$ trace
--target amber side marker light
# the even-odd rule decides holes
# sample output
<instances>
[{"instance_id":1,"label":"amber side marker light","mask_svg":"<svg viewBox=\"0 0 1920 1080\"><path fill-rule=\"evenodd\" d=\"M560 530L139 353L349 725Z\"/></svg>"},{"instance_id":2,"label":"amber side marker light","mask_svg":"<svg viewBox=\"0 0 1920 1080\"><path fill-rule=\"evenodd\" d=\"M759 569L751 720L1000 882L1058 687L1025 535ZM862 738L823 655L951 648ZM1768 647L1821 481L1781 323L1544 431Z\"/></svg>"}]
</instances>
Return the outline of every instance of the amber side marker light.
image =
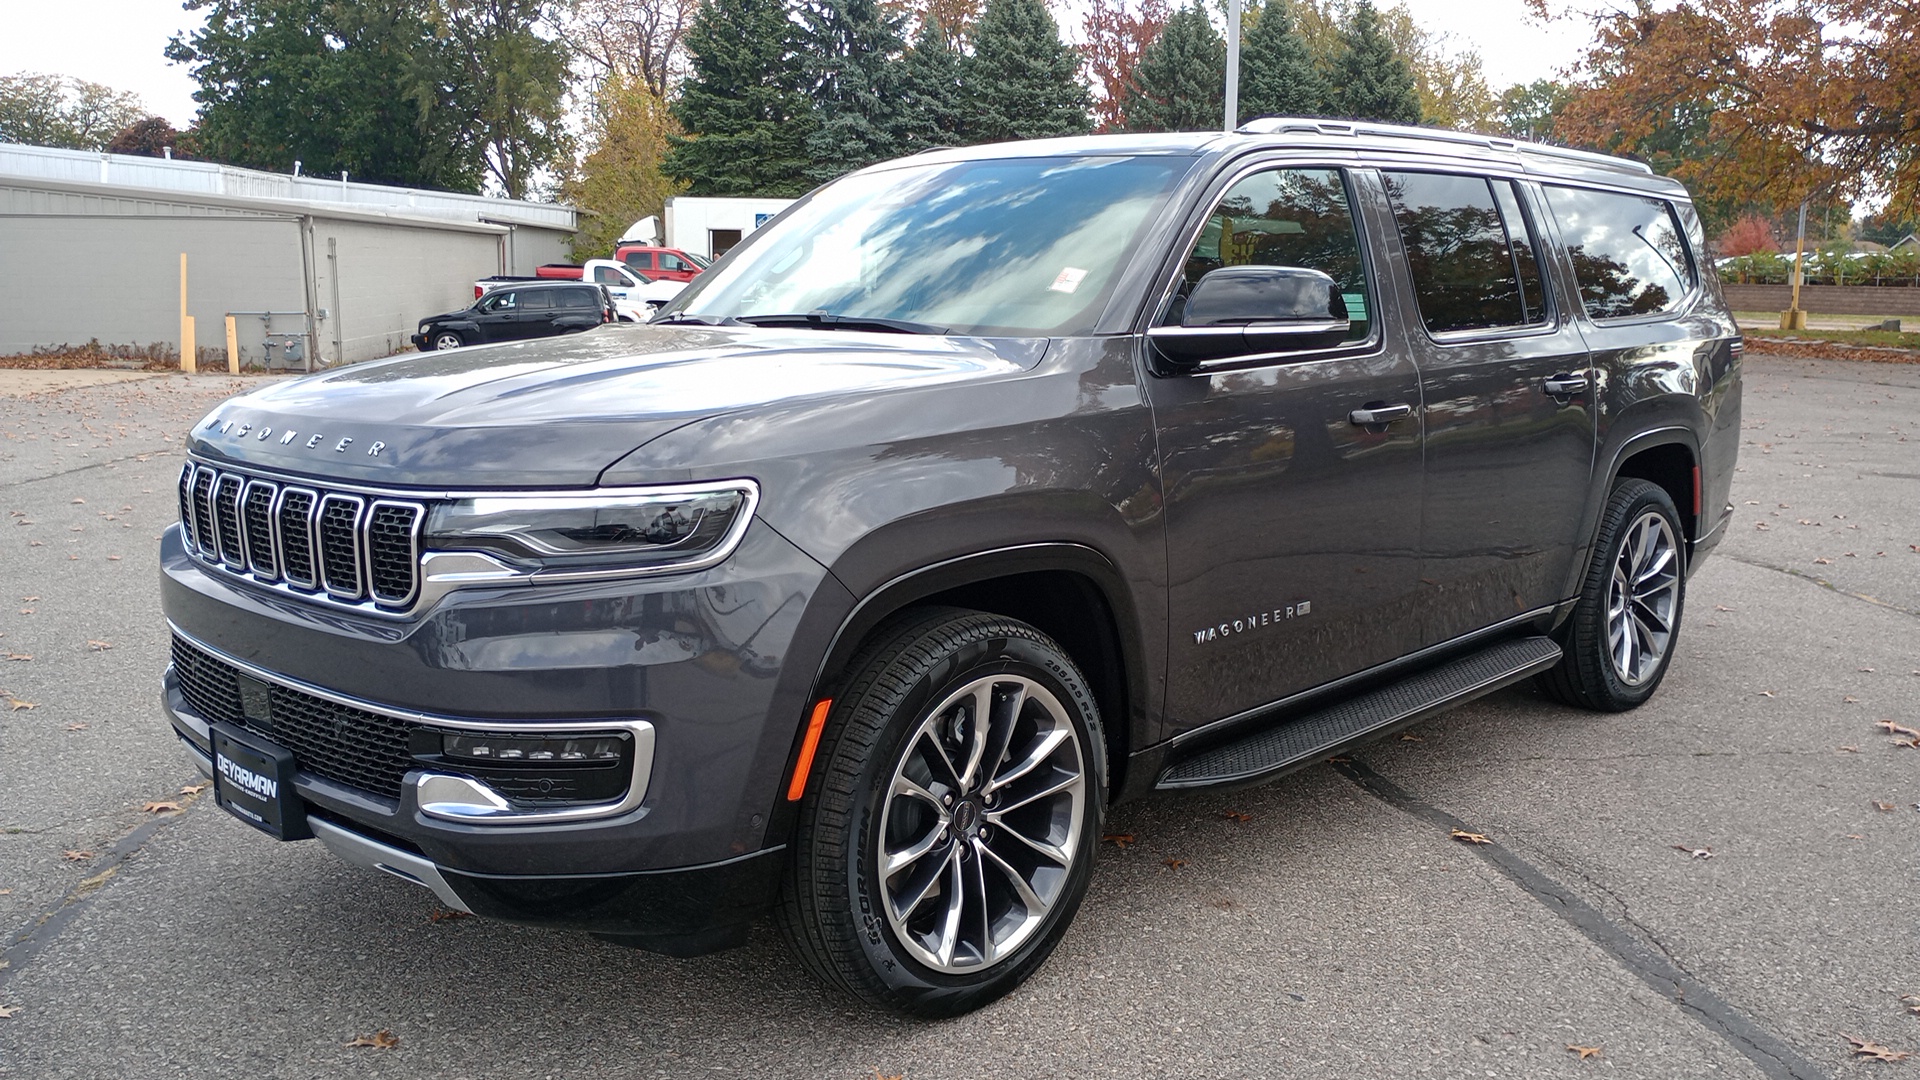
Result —
<instances>
[{"instance_id":1,"label":"amber side marker light","mask_svg":"<svg viewBox=\"0 0 1920 1080\"><path fill-rule=\"evenodd\" d=\"M825 723L833 703L831 699L822 699L813 708L787 794L788 801L798 801L803 797L809 773Z\"/></svg>"}]
</instances>

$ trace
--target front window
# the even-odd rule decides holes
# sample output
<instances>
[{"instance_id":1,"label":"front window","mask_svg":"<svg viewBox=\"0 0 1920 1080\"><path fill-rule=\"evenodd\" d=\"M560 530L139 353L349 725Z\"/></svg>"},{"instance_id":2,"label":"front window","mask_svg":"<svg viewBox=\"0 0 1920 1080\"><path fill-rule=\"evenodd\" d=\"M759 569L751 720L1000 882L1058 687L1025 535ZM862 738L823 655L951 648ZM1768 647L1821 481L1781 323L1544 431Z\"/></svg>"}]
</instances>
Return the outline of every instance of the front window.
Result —
<instances>
[{"instance_id":1,"label":"front window","mask_svg":"<svg viewBox=\"0 0 1920 1080\"><path fill-rule=\"evenodd\" d=\"M815 318L815 323L877 321L924 332L1019 336L1070 336L1091 332L1125 263L1192 159L1164 157L1010 158L908 166L848 177L814 194L775 227L763 231L729 265L704 275L668 315L707 321Z\"/></svg>"}]
</instances>

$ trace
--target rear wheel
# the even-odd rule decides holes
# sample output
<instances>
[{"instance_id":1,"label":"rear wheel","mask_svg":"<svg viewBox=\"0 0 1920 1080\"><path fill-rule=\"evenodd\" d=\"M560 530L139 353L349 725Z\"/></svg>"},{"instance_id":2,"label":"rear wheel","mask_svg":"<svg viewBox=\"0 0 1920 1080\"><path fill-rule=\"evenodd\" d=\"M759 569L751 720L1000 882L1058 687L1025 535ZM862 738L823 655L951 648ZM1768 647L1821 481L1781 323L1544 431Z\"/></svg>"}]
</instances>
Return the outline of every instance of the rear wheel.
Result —
<instances>
[{"instance_id":1,"label":"rear wheel","mask_svg":"<svg viewBox=\"0 0 1920 1080\"><path fill-rule=\"evenodd\" d=\"M432 343L434 351L459 348L466 344L461 334L454 331L439 331L432 336Z\"/></svg>"},{"instance_id":2,"label":"rear wheel","mask_svg":"<svg viewBox=\"0 0 1920 1080\"><path fill-rule=\"evenodd\" d=\"M1064 652L1040 631L1012 619L955 609L931 609L895 622L861 652L846 691L837 703L804 799L792 866L778 918L798 956L822 980L883 1008L925 1016L956 1015L1001 997L1033 972L1056 945L1086 892L1104 805L1104 745L1098 713L1084 679Z\"/></svg>"},{"instance_id":3,"label":"rear wheel","mask_svg":"<svg viewBox=\"0 0 1920 1080\"><path fill-rule=\"evenodd\" d=\"M1665 489L1642 479L1625 479L1615 485L1605 509L1579 600L1565 632L1565 653L1561 662L1541 677L1542 688L1564 703L1604 711L1623 711L1648 700L1662 680L1673 655L1683 610L1685 577L1684 535L1677 510Z\"/></svg>"}]
</instances>

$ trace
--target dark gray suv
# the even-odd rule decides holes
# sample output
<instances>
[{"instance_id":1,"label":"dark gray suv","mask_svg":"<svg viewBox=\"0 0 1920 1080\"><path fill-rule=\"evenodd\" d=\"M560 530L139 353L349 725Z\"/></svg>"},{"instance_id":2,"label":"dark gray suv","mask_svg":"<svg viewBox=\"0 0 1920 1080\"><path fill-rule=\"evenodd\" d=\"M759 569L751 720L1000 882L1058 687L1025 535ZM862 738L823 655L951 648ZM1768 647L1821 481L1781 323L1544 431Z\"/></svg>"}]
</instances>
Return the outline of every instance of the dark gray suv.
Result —
<instances>
[{"instance_id":1,"label":"dark gray suv","mask_svg":"<svg viewBox=\"0 0 1920 1080\"><path fill-rule=\"evenodd\" d=\"M1737 445L1741 350L1684 189L1626 161L1457 133L1269 119L1232 134L1101 137L948 150L876 166L821 188L735 249L651 324L370 363L270 386L227 402L192 431L179 524L162 539L164 607L174 635L164 705L227 810L281 840L315 837L346 859L428 887L448 906L686 956L735 943L768 911L816 975L874 1004L924 1015L955 1014L1006 993L1045 960L1084 896L1106 806L1158 790L1259 783L1527 677L1569 704L1619 711L1648 699L1674 656L1687 575L1723 533Z\"/></svg>"}]
</instances>

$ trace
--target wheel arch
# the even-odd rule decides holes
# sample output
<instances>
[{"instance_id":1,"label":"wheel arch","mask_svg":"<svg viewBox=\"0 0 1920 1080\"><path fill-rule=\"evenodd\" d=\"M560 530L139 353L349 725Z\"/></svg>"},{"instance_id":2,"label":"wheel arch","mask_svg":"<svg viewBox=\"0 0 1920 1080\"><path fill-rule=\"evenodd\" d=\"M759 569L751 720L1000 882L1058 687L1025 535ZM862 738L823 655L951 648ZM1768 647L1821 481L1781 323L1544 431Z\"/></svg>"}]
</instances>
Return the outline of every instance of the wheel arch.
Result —
<instances>
[{"instance_id":1,"label":"wheel arch","mask_svg":"<svg viewBox=\"0 0 1920 1080\"><path fill-rule=\"evenodd\" d=\"M857 601L835 633L815 674L810 702L835 696L859 647L890 617L912 607L953 606L988 612L1029 623L1058 642L1086 677L1104 721L1109 792L1119 791L1134 735L1145 715L1148 694L1145 645L1123 628L1137 625L1130 595L1119 569L1099 551L1078 543L1041 543L984 551L950 559L895 576Z\"/></svg>"},{"instance_id":2,"label":"wheel arch","mask_svg":"<svg viewBox=\"0 0 1920 1080\"><path fill-rule=\"evenodd\" d=\"M1606 487L1608 491L1623 478L1645 479L1665 490L1679 511L1688 548L1699 539L1701 514L1698 440L1692 431L1684 427L1669 427L1642 433L1624 443L1616 450L1608 474Z\"/></svg>"}]
</instances>

